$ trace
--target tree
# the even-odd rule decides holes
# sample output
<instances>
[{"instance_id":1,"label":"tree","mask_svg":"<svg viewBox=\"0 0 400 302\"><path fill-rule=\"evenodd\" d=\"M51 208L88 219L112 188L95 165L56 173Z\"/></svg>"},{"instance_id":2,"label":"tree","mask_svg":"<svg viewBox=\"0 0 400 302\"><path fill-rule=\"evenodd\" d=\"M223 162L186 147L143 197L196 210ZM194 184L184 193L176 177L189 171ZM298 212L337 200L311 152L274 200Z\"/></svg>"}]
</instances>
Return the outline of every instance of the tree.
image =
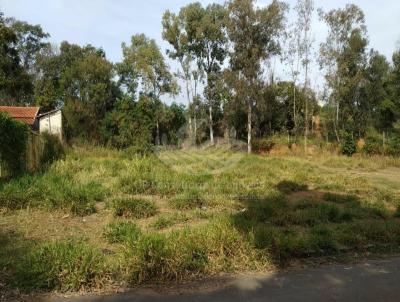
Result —
<instances>
[{"instance_id":1,"label":"tree","mask_svg":"<svg viewBox=\"0 0 400 302\"><path fill-rule=\"evenodd\" d=\"M277 38L283 28L286 5L278 1L274 1L265 8L256 8L253 0L233 0L228 2L229 21L228 22L228 33L232 46L232 50L230 54L230 69L235 80L231 81L237 102L244 99L247 109L247 138L248 152L251 153L252 123L252 113L253 107L257 98L259 82L262 74L262 62L268 59L273 55L278 53L280 49Z\"/></svg>"},{"instance_id":2,"label":"tree","mask_svg":"<svg viewBox=\"0 0 400 302\"><path fill-rule=\"evenodd\" d=\"M51 36L47 33L45 33L40 25L32 25L22 21L17 20L13 18L7 18L6 22L11 29L15 32L17 38L16 49L17 49L22 67L31 74L35 73L34 72L34 67L37 54L44 48L48 46L48 44L45 40Z\"/></svg>"},{"instance_id":3,"label":"tree","mask_svg":"<svg viewBox=\"0 0 400 302\"><path fill-rule=\"evenodd\" d=\"M131 36L131 45L128 46L124 43L122 44L123 58L120 68L124 68L124 70L131 70L137 72L143 92L144 93L153 99L156 110L156 130L157 128L156 144L160 146L160 122L165 112L164 111L160 98L163 94L176 94L178 88L173 76L170 72L168 67L160 50L155 41L155 40L147 38L144 34Z\"/></svg>"},{"instance_id":4,"label":"tree","mask_svg":"<svg viewBox=\"0 0 400 302\"><path fill-rule=\"evenodd\" d=\"M304 70L304 92L307 93L309 86L309 70L310 60L312 45L312 39L310 36L312 17L313 12L314 8L313 0L298 0L296 7L298 18L296 26L298 31L300 56L302 57L302 63ZM305 123L304 138L305 152L307 155L307 142L309 127L308 115L309 113L307 94L306 93L305 106Z\"/></svg>"},{"instance_id":5,"label":"tree","mask_svg":"<svg viewBox=\"0 0 400 302\"><path fill-rule=\"evenodd\" d=\"M32 79L20 63L20 59L19 52L17 47L18 43L18 36L12 28L8 27L2 13L0 11L0 104L5 105L24 105L30 101L30 97L32 94L33 88Z\"/></svg>"},{"instance_id":6,"label":"tree","mask_svg":"<svg viewBox=\"0 0 400 302\"><path fill-rule=\"evenodd\" d=\"M366 34L365 19L364 14L360 8L355 5L349 4L343 9L332 10L326 13L319 11L320 17L329 27L328 35L325 43L322 43L320 49L320 65L327 71L325 76L330 92L329 101L335 109L334 126L334 131L337 139L340 143L339 129L355 131L354 126L353 104L360 100L360 89L362 70L362 66L364 63L364 54L367 43Z\"/></svg>"},{"instance_id":7,"label":"tree","mask_svg":"<svg viewBox=\"0 0 400 302\"><path fill-rule=\"evenodd\" d=\"M35 104L39 106L44 110L49 111L61 106L63 101L63 92L61 89L61 85L60 81L63 71L66 67L62 62L58 47L49 45L45 46L36 57L35 64L35 73L36 71L35 81L34 96Z\"/></svg>"},{"instance_id":8,"label":"tree","mask_svg":"<svg viewBox=\"0 0 400 302\"><path fill-rule=\"evenodd\" d=\"M226 10L223 6L216 4L212 4L204 8L198 3L194 3L185 7L181 13L184 17L184 25L187 35L189 48L194 55L201 70L204 70L206 78L206 84L205 97L207 102L209 117L209 122L210 142L214 145L213 112L213 108L217 98L217 93L214 83L224 61L226 56L226 45L227 39L225 33Z\"/></svg>"},{"instance_id":9,"label":"tree","mask_svg":"<svg viewBox=\"0 0 400 302\"><path fill-rule=\"evenodd\" d=\"M60 87L62 92L62 98L65 105L63 112L65 117L66 125L67 138L83 137L90 140L100 141L100 129L101 123L107 112L113 108L115 101L118 96L118 90L113 82L114 72L112 64L108 62L102 49L97 49L89 45L83 47L63 42L60 49L60 60L62 68L60 82Z\"/></svg>"},{"instance_id":10,"label":"tree","mask_svg":"<svg viewBox=\"0 0 400 302\"><path fill-rule=\"evenodd\" d=\"M193 135L192 117L194 113L192 109L192 105L196 96L190 91L190 87L192 80L192 75L197 71L193 70L193 56L188 44L188 39L184 23L185 16L184 15L184 7L179 15L174 14L169 11L164 12L162 23L163 27L162 37L171 45L173 49L166 50L169 57L179 62L181 70L178 72L178 76L185 82L185 88L189 111L189 116L188 120L189 124L189 136L192 143L196 136L196 128Z\"/></svg>"},{"instance_id":11,"label":"tree","mask_svg":"<svg viewBox=\"0 0 400 302\"><path fill-rule=\"evenodd\" d=\"M214 74L219 72L226 56L226 40L225 29L226 11L223 6L216 4L212 4L204 8L199 2L187 5L180 10L179 17L167 11L164 15L163 22L163 37L173 46L174 50L168 52L173 59L178 59L181 65L186 86L189 108L194 100L198 96L196 92L192 91L192 98L190 98L189 85L192 79L196 82L199 78L198 76L204 71L206 78L206 87L205 96L208 104L209 128L211 144L214 144L213 115L212 109L216 100L216 92L212 90L213 84L210 82L217 76ZM195 59L197 63L197 69L195 73L191 72L192 63ZM189 122L190 133L192 133L192 122L190 117Z\"/></svg>"}]
</instances>

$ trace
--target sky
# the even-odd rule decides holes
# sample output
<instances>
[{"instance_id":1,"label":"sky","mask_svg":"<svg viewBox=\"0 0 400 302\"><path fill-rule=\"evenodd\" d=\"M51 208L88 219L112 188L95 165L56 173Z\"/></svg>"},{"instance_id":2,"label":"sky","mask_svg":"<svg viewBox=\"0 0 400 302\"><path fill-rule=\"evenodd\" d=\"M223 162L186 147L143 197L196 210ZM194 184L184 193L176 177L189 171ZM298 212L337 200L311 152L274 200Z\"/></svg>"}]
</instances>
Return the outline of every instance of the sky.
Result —
<instances>
[{"instance_id":1,"label":"sky","mask_svg":"<svg viewBox=\"0 0 400 302\"><path fill-rule=\"evenodd\" d=\"M181 7L195 1L185 0L35 0L0 0L0 10L8 17L12 17L33 24L40 24L44 30L51 35L50 42L57 44L65 40L71 43L75 43L80 45L91 44L97 47L102 47L106 52L108 59L117 63L122 57L121 42L129 42L132 35L138 33L144 33L149 37L155 39L164 53L168 47L167 43L162 40L161 33L162 29L161 22L163 13L167 10L178 12ZM343 7L350 2L355 4L362 8L366 17L370 46L385 55L390 59L396 48L400 47L400 0L314 0L315 7L326 10ZM315 14L313 25L313 33L316 51L321 42L325 40L327 30ZM322 80L321 73L315 65L311 80L320 85ZM285 78L286 72L281 64L276 64L276 72L281 78ZM222 4L225 0L198 0L204 5L214 2ZM258 0L258 5L266 5L271 1L265 0ZM178 67L176 63L168 61L174 72ZM289 7L294 7L296 0L288 0ZM183 96L179 96L178 101L184 101ZM289 14L289 19L294 18L293 14Z\"/></svg>"}]
</instances>

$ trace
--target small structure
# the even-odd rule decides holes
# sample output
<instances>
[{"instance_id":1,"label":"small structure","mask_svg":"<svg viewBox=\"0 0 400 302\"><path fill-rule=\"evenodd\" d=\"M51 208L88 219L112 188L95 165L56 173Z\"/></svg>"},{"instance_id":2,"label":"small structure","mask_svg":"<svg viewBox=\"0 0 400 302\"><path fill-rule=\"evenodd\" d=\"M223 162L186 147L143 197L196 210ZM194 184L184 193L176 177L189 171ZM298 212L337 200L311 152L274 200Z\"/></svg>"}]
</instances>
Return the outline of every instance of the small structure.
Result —
<instances>
[{"instance_id":1,"label":"small structure","mask_svg":"<svg viewBox=\"0 0 400 302\"><path fill-rule=\"evenodd\" d=\"M47 132L54 135L58 136L62 142L63 137L62 135L63 131L62 116L62 112L60 109L56 109L49 112L43 113L38 115L37 117L39 121L39 132L42 133Z\"/></svg>"},{"instance_id":2,"label":"small structure","mask_svg":"<svg viewBox=\"0 0 400 302\"><path fill-rule=\"evenodd\" d=\"M61 109L53 110L49 112L39 114L40 107L24 107L4 106L0 106L0 112L4 112L8 113L11 117L30 126L32 131L42 133L47 132L54 135L58 136L62 142L63 136L63 126L62 113Z\"/></svg>"},{"instance_id":3,"label":"small structure","mask_svg":"<svg viewBox=\"0 0 400 302\"><path fill-rule=\"evenodd\" d=\"M4 112L7 113L13 118L30 126L33 131L37 131L39 130L39 126L38 119L37 119L40 107L24 107L4 106L0 106L0 112Z\"/></svg>"}]
</instances>

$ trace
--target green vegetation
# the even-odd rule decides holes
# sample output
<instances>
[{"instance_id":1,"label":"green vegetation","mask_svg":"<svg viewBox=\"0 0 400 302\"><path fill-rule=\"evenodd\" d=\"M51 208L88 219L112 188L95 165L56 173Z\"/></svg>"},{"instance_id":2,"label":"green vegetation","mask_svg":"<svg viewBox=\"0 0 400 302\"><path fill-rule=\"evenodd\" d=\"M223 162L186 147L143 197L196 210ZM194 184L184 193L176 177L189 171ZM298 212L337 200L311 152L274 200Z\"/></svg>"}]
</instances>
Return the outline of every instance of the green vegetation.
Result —
<instances>
[{"instance_id":1,"label":"green vegetation","mask_svg":"<svg viewBox=\"0 0 400 302\"><path fill-rule=\"evenodd\" d=\"M141 229L135 224L131 222L127 221L117 221L119 222L112 223L106 226L103 234L109 243L135 243L141 234Z\"/></svg>"},{"instance_id":2,"label":"green vegetation","mask_svg":"<svg viewBox=\"0 0 400 302\"><path fill-rule=\"evenodd\" d=\"M24 124L20 122L16 121L4 113L0 112L0 171L3 164L9 174L17 174L23 171L23 164L22 159L25 153L27 143L28 133L28 127Z\"/></svg>"},{"instance_id":3,"label":"green vegetation","mask_svg":"<svg viewBox=\"0 0 400 302\"><path fill-rule=\"evenodd\" d=\"M70 148L66 152L55 137L44 134L43 170L36 174L21 174L21 159L26 147L27 127L0 113L0 159L14 179L0 179L0 291L5 284L6 292L59 291L86 291L110 288L116 284L129 286L147 282L179 280L220 273L275 269L303 260L348 257L396 252L400 243L400 158L400 55L396 49L391 61L369 47L364 11L354 5L318 13L328 30L326 39L320 46L318 59L311 36L315 12L313 0L299 0L289 16L289 5L280 1L258 6L254 0L228 0L224 5L191 3L176 12L166 11L162 19L162 37L169 45L168 56L179 64L179 73L172 73L160 47L144 34L133 35L128 43L122 43L122 61L114 63L109 62L103 49L88 45L79 46L65 41L55 47L39 25L33 25L0 15L0 105L39 105L44 110L56 109L63 103L64 136ZM281 59L292 79L283 82L265 68L271 59ZM326 88L325 94L315 90L310 76L317 60L322 69ZM186 93L188 106L163 103L165 97L174 97L182 91Z\"/></svg>"},{"instance_id":4,"label":"green vegetation","mask_svg":"<svg viewBox=\"0 0 400 302\"><path fill-rule=\"evenodd\" d=\"M0 218L3 228L0 235L0 240L4 249L0 252L2 269L0 279L9 289L17 288L24 292L43 290L74 291L107 288L116 282L132 285L147 282L179 280L223 272L255 271L282 267L303 259L331 257L351 257L355 254L397 252L400 235L398 177L394 174L388 183L379 178L391 177L388 171L398 171L400 166L397 160L380 157L380 166L366 157L357 158L316 156L311 159L289 156L265 157L232 151L227 146L203 150L163 151L159 157L127 157L126 152L94 147L85 149L78 147L68 151L65 159L54 162L48 170L36 175L26 175L0 184ZM145 186L138 190L139 186L131 187L139 179L145 180Z\"/></svg>"},{"instance_id":5,"label":"green vegetation","mask_svg":"<svg viewBox=\"0 0 400 302\"><path fill-rule=\"evenodd\" d=\"M147 218L155 215L157 211L156 207L154 203L143 199L138 199L116 199L111 201L109 206L113 212L117 216L128 217L139 218L137 219L143 218Z\"/></svg>"},{"instance_id":6,"label":"green vegetation","mask_svg":"<svg viewBox=\"0 0 400 302\"><path fill-rule=\"evenodd\" d=\"M104 258L102 254L92 247L86 244L77 242L58 242L56 243L47 243L36 247L28 254L24 260L17 264L15 280L17 286L25 291L40 290L51 290L70 291L89 290L95 287L98 276L104 273Z\"/></svg>"}]
</instances>

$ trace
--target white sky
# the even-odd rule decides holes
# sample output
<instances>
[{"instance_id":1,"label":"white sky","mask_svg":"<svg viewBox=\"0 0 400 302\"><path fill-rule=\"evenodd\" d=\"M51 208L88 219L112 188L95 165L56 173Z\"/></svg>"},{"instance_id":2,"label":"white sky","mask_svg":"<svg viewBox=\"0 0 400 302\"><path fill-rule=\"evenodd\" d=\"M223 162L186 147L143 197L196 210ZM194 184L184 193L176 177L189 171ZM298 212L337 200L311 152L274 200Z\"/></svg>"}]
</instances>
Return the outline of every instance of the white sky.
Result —
<instances>
[{"instance_id":1,"label":"white sky","mask_svg":"<svg viewBox=\"0 0 400 302\"><path fill-rule=\"evenodd\" d=\"M164 53L168 45L161 39L161 19L164 11L168 9L177 13L181 7L195 1L183 0L147 0L143 1L131 0L0 0L0 11L3 11L6 17L13 17L34 24L40 24L44 30L51 35L50 42L59 43L64 40L81 45L88 44L103 48L111 61L116 62L121 59L121 42L128 42L133 34L144 33L158 42ZM321 7L325 10L342 7L351 2L362 8L365 14L371 48L378 50L390 59L395 49L399 47L400 33L400 0L314 0L316 9ZM313 28L315 40L315 51L320 43L326 37L326 28L318 19L315 12L315 19ZM321 76L316 68L314 68L313 75L315 82L321 82ZM223 0L199 0L205 5L212 2L223 3ZM278 63L275 71L283 76L284 72ZM288 0L290 7L295 6L296 0ZM267 4L269 0L258 0L260 5ZM174 62L169 63L174 71L177 67ZM184 97L179 95L178 100L184 102Z\"/></svg>"}]
</instances>

